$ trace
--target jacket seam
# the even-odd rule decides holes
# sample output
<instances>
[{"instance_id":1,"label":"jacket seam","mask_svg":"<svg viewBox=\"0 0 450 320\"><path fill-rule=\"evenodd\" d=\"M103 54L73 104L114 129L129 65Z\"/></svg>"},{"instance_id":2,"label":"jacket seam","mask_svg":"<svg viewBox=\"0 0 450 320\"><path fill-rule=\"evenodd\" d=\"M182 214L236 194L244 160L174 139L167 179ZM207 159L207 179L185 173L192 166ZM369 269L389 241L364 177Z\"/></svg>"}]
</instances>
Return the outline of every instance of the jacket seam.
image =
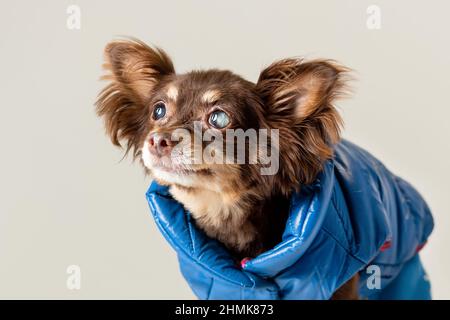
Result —
<instances>
[{"instance_id":1,"label":"jacket seam","mask_svg":"<svg viewBox=\"0 0 450 320\"><path fill-rule=\"evenodd\" d=\"M210 300L210 295L211 297L212 290L214 283L214 278L211 278L211 283L207 293L207 297L206 300Z\"/></svg>"},{"instance_id":2,"label":"jacket seam","mask_svg":"<svg viewBox=\"0 0 450 320\"><path fill-rule=\"evenodd\" d=\"M357 257L347 249L333 236L331 232L326 229L326 227L322 226L321 230L324 232L334 240L336 244L337 244L350 256L356 260L360 262L364 265L366 265L366 262Z\"/></svg>"},{"instance_id":3,"label":"jacket seam","mask_svg":"<svg viewBox=\"0 0 450 320\"><path fill-rule=\"evenodd\" d=\"M331 203L332 203L334 209L336 210L339 221L341 224L342 228L344 231L344 235L346 240L349 247L351 246L351 241L348 237L347 233L345 229L344 222L342 218L342 213L340 209L337 206L335 201L336 201L335 197L335 193L333 190L333 195ZM337 238L336 241L338 241Z\"/></svg>"}]
</instances>

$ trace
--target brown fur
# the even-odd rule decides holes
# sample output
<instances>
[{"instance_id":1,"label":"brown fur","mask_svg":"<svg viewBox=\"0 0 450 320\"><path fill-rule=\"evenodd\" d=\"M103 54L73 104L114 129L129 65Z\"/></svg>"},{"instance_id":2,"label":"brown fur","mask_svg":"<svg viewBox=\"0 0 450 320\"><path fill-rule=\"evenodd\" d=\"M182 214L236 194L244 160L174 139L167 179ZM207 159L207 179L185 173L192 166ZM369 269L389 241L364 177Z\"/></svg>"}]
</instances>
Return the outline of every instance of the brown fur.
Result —
<instances>
[{"instance_id":1,"label":"brown fur","mask_svg":"<svg viewBox=\"0 0 450 320\"><path fill-rule=\"evenodd\" d=\"M97 113L104 118L107 131L115 145L125 142L126 151L132 151L134 157L140 158L151 133L170 133L179 128L193 130L192 124L194 120L203 121L204 127L208 127L207 117L218 107L230 116L231 122L228 128L256 129L279 129L279 171L276 175L266 176L260 174L261 160L254 164L194 164L180 168L180 175L171 180L158 174L153 163L164 164L164 158L147 160L150 164L143 162L147 171L160 183L170 186L170 193L191 212L198 226L208 235L221 241L237 258L252 257L271 248L280 241L287 215L290 195L302 185L313 182L325 161L332 156L332 147L340 138L341 118L332 103L344 93L347 69L330 60L304 61L300 59L286 59L274 63L262 71L257 82L252 83L229 71L218 70L194 71L180 75L176 74L171 60L162 50L152 48L137 40L112 42L105 49L106 69L110 73L103 78L110 81L109 85L102 91L97 102ZM158 101L164 101L168 115L157 121L151 116Z\"/></svg>"}]
</instances>

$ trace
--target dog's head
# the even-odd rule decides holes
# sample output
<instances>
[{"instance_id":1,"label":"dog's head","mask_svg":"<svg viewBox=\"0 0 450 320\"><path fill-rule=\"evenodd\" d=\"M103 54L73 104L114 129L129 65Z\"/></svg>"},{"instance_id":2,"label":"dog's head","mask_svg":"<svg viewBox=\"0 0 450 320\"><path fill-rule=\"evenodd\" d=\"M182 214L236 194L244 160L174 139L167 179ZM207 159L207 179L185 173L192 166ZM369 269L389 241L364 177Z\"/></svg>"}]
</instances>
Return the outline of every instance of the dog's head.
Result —
<instances>
[{"instance_id":1,"label":"dog's head","mask_svg":"<svg viewBox=\"0 0 450 320\"><path fill-rule=\"evenodd\" d=\"M110 72L105 78L111 82L101 93L97 102L97 113L105 119L107 131L115 145L125 142L127 151L132 151L135 157L140 157L144 165L158 182L168 185L177 185L187 188L208 188L221 192L225 186L237 192L245 187L258 186L272 192L288 193L301 184L310 183L321 169L323 162L332 155L332 145L338 141L341 120L332 103L343 92L346 69L329 60L304 61L300 59L286 59L274 63L261 72L258 82L252 83L229 71L216 70L194 71L183 74L176 74L172 62L164 51L150 47L137 40L111 42L105 49L106 62L105 67ZM274 165L276 161L275 170L270 174L261 174L261 168Z\"/></svg>"}]
</instances>

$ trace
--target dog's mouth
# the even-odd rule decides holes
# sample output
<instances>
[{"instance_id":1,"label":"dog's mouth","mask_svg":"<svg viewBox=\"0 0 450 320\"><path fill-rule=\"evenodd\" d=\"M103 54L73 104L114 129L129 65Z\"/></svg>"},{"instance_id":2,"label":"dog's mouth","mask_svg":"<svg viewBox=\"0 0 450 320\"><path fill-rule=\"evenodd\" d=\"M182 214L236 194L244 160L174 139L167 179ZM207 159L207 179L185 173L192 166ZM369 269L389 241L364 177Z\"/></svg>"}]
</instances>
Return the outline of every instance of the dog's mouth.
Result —
<instances>
[{"instance_id":1,"label":"dog's mouth","mask_svg":"<svg viewBox=\"0 0 450 320\"><path fill-rule=\"evenodd\" d=\"M148 143L145 143L142 149L142 158L144 165L154 173L156 177L160 176L171 180L176 176L185 177L190 176L194 177L196 175L211 175L212 171L209 165L203 163L199 164L193 162L191 158L186 156L181 152L164 155L156 155L150 152L149 149Z\"/></svg>"},{"instance_id":2,"label":"dog's mouth","mask_svg":"<svg viewBox=\"0 0 450 320\"><path fill-rule=\"evenodd\" d=\"M212 174L212 173L211 169L207 168L195 168L185 167L169 166L161 164L155 164L152 166L154 170L159 170L167 173L183 175L192 175L196 174L201 175L208 175Z\"/></svg>"},{"instance_id":3,"label":"dog's mouth","mask_svg":"<svg viewBox=\"0 0 450 320\"><path fill-rule=\"evenodd\" d=\"M207 168L194 168L183 166L182 167L174 165L161 164L157 163L152 165L150 169L154 178L159 182L165 185L181 185L187 187L199 186L205 183L213 173L211 169Z\"/></svg>"}]
</instances>

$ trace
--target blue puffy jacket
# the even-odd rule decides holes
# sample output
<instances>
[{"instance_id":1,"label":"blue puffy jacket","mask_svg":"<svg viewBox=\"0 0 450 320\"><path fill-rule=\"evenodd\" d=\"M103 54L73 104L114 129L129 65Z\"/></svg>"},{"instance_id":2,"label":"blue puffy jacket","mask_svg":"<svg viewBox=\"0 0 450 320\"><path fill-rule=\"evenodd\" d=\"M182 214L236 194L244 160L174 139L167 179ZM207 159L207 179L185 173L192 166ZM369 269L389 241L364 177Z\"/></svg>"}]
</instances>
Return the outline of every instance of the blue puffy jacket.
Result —
<instances>
[{"instance_id":1,"label":"blue puffy jacket","mask_svg":"<svg viewBox=\"0 0 450 320\"><path fill-rule=\"evenodd\" d=\"M334 158L327 161L322 172L313 184L302 187L300 192L292 195L288 219L281 243L270 250L245 263L242 267L237 265L227 251L219 242L208 237L196 227L189 213L169 194L168 189L153 182L147 193L147 199L156 223L166 239L177 252L182 273L199 299L329 299L335 290L356 274L360 272L360 293L363 298L376 299L430 299L430 285L417 253L425 243L433 228L433 220L428 206L419 194L410 184L393 174L368 152L345 140L336 145Z\"/></svg>"}]
</instances>

